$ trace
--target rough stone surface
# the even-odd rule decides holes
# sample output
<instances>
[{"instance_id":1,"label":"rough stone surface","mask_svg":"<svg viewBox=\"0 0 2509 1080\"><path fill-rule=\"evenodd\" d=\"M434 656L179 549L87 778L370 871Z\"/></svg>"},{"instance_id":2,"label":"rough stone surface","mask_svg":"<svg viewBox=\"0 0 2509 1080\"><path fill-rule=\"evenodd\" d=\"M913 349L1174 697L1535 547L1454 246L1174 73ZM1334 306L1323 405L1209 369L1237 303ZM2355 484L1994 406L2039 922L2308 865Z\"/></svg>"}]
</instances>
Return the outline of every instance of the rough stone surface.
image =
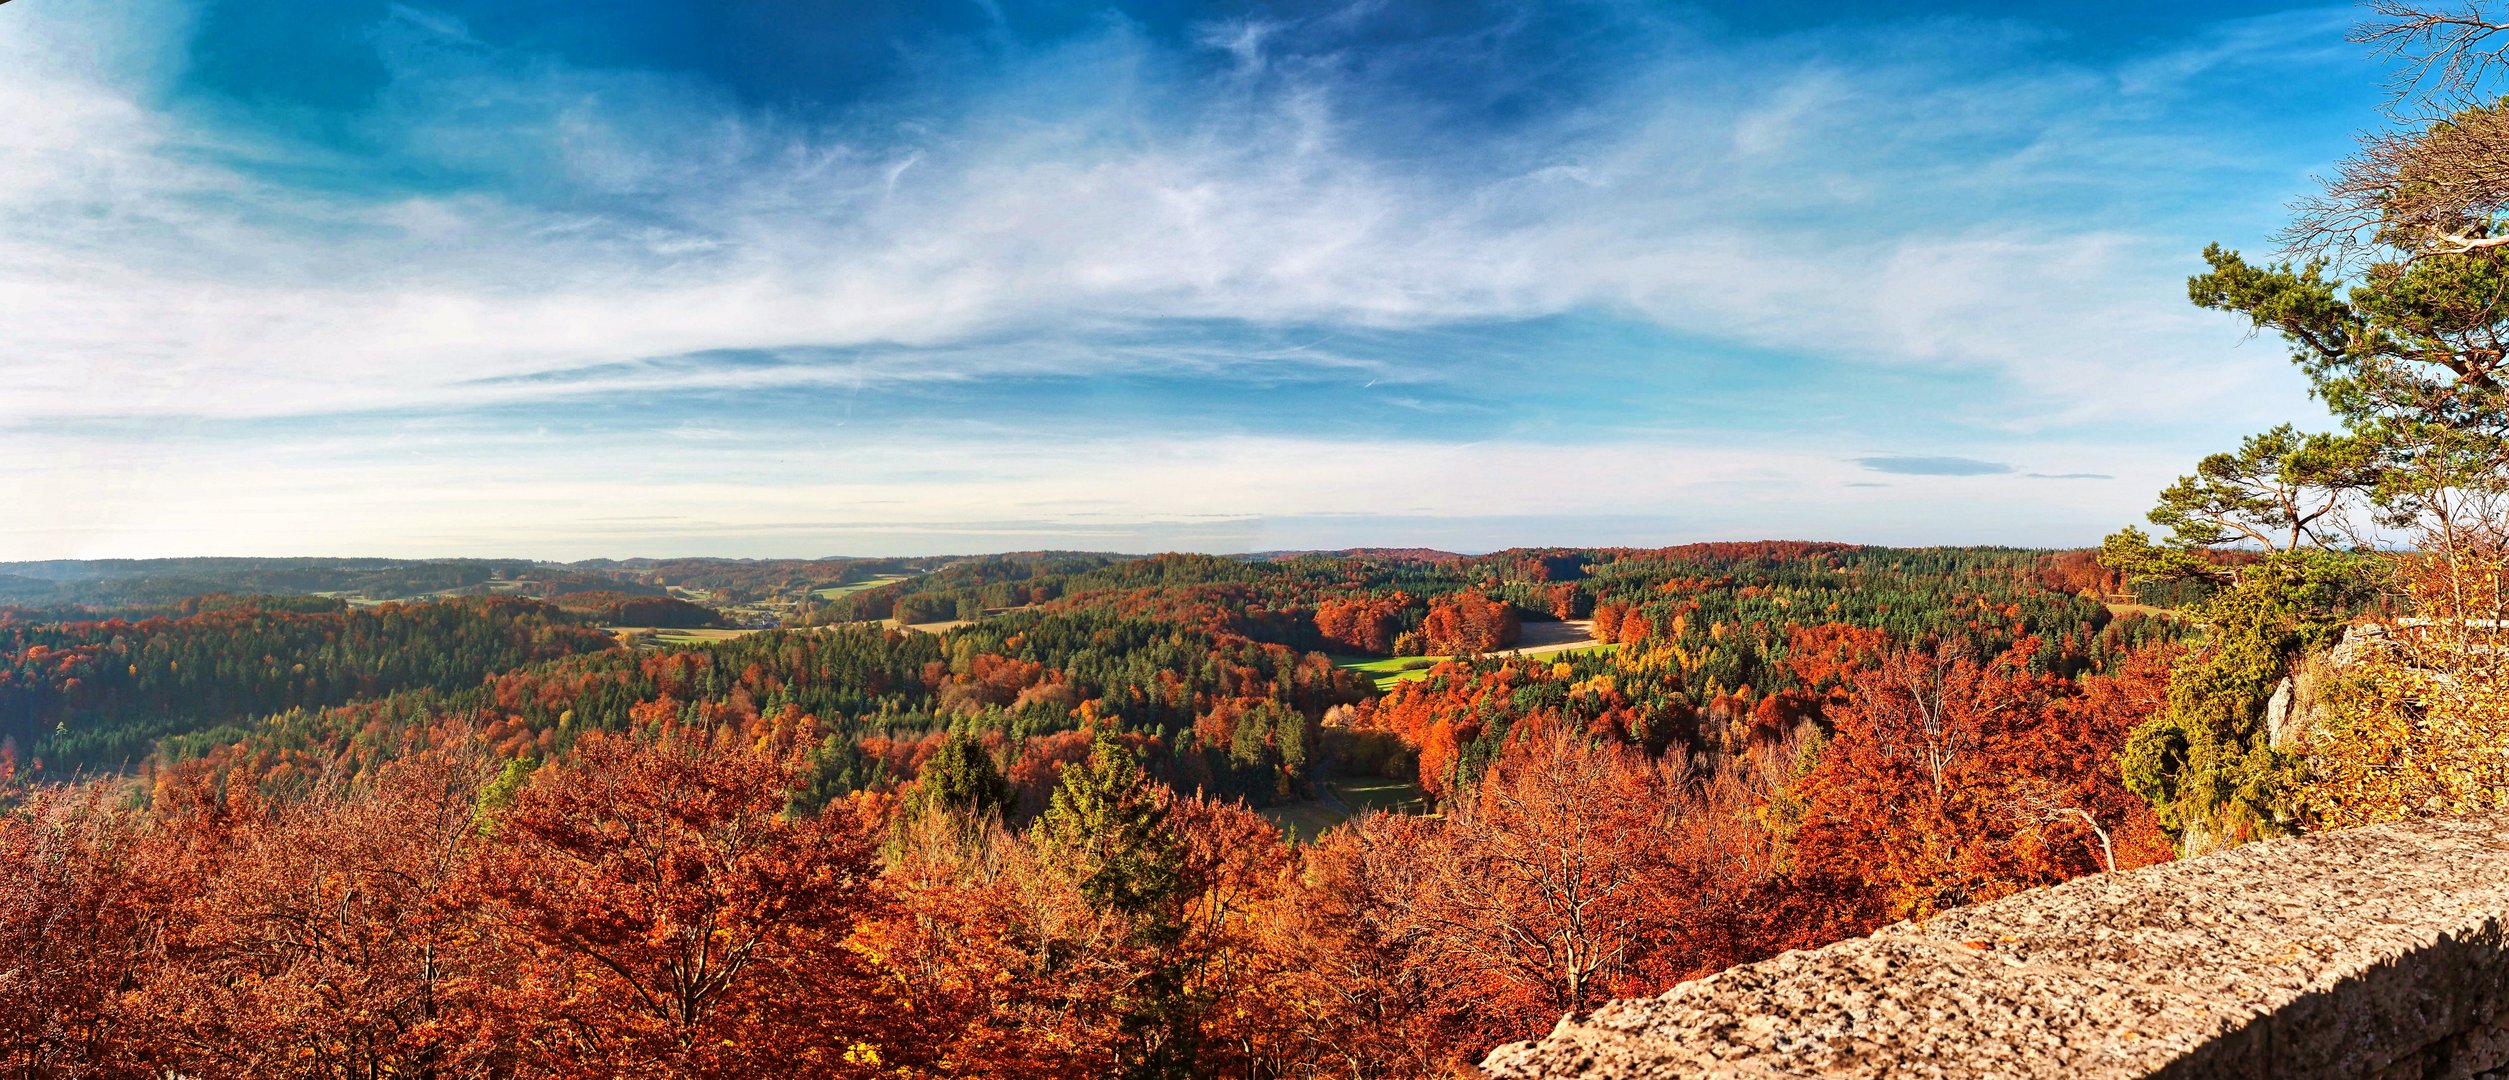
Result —
<instances>
[{"instance_id":1,"label":"rough stone surface","mask_svg":"<svg viewBox=\"0 0 2509 1080\"><path fill-rule=\"evenodd\" d=\"M2297 725L2290 723L2294 693L2294 677L2286 676L2277 685L2268 702L2265 719L2270 745L2276 748L2286 747L2292 740L2292 731Z\"/></svg>"},{"instance_id":2,"label":"rough stone surface","mask_svg":"<svg viewBox=\"0 0 2509 1080\"><path fill-rule=\"evenodd\" d=\"M1501 1046L1483 1065L1495 1077L2406 1077L2460 1080L2509 1065L2509 816L2395 824L2251 845L2154 868L2082 880L1883 929L1872 936L1737 967L1652 998L1617 1001L1537 1042Z\"/></svg>"}]
</instances>

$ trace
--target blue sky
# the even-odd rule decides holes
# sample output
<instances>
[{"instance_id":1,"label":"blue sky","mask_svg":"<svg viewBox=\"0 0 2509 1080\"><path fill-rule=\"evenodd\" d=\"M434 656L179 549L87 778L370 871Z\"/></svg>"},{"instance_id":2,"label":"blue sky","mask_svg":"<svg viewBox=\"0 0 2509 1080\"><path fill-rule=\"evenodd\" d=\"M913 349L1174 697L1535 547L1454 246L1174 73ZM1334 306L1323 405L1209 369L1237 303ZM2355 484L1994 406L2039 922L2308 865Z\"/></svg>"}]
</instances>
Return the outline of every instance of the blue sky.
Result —
<instances>
[{"instance_id":1,"label":"blue sky","mask_svg":"<svg viewBox=\"0 0 2509 1080\"><path fill-rule=\"evenodd\" d=\"M2379 70L2341 35L2355 8L2269 4L1485 3L503 2L15 0L0 13L0 419L0 558L214 554L829 555L1056 548L1245 550L1360 545L1648 544L1777 536L1893 543L2095 544L2199 456L2277 422L2323 420L2278 346L2185 303L2183 281L2208 240L2262 252L2290 201L2377 116Z\"/></svg>"}]
</instances>

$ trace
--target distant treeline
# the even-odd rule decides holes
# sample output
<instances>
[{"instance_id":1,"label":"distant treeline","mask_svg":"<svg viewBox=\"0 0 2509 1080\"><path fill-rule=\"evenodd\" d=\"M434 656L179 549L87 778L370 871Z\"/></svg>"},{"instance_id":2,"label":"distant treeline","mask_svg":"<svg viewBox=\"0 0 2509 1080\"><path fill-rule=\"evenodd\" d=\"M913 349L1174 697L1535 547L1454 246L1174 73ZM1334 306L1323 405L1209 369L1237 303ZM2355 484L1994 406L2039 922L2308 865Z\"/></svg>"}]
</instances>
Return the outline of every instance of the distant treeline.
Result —
<instances>
[{"instance_id":1,"label":"distant treeline","mask_svg":"<svg viewBox=\"0 0 2509 1080\"><path fill-rule=\"evenodd\" d=\"M552 604L517 598L479 598L355 609L323 598L216 598L187 601L191 613L136 621L117 619L43 623L0 621L0 747L26 766L40 760L47 772L115 768L144 761L161 738L208 730L293 708L326 706L407 689L453 690L474 686L490 675L557 657L614 648L612 638Z\"/></svg>"}]
</instances>

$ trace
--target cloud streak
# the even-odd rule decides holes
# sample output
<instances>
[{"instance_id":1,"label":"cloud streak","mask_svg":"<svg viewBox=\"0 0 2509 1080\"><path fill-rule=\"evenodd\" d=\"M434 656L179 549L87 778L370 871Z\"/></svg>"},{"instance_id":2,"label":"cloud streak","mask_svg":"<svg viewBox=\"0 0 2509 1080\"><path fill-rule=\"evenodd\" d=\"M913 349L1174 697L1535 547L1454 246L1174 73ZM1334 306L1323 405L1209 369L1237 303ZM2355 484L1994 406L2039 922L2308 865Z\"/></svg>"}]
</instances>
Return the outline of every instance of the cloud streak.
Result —
<instances>
[{"instance_id":1,"label":"cloud streak","mask_svg":"<svg viewBox=\"0 0 2509 1080\"><path fill-rule=\"evenodd\" d=\"M1744 42L1679 22L1635 22L1594 55L1576 100L1520 122L1453 131L1323 23L1213 26L1197 48L1226 58L1215 70L1124 24L1021 54L950 98L878 103L823 116L748 109L689 75L579 68L480 42L443 14L410 8L373 31L389 81L345 147L179 91L185 25L172 6L38 0L0 21L1 113L0 209L0 439L12 453L0 480L72 524L25 545L99 545L147 506L30 477L79 462L156 460L203 427L541 407L794 392L844 399L885 389L1151 376L1208 382L1218 394L1269 377L1450 390L1422 407L1509 412L1504 387L1551 377L1545 358L1470 347L1470 327L1549 318L1624 320L1704 343L1683 365L1741 365L1756 351L1972 379L1945 446L2054 438L2121 422L2195 433L2284 413L2301 399L2271 354L2223 352L2236 332L2174 302L2188 237L2153 218L2151 191L2215 192L2253 180L2222 131L2157 121L2242 63L2261 66L2322 29L2314 17L2253 21L2125 63L2053 62L1965 25L1889 28L1890 50L1846 32ZM1255 479L1131 466L1128 482L1201 513L1293 516L1371 508L1278 500ZM1482 461L1502 502L1595 514L1628 494L1572 468L1568 484ZM440 507L425 494L494 464L446 449L427 471L391 471L369 452L349 456L417 498L401 512L355 503L368 536ZM1028 429L962 431L970 456L1042 455L1027 481L1050 486L1111 464ZM1913 476L1992 476L2016 471L1981 458L1866 456L1863 469ZM1772 443L1684 461L1729 486L1795 458ZM695 499L724 527L784 528L760 505L657 486L635 500ZM901 479L882 489L793 485L787 495L850 508L925 490ZM1008 489L932 505L918 521L994 521ZM1414 44L1408 62L1466 67L1481 62L1469 37ZM1210 325L1321 328L1308 345L1196 333ZM137 424L122 445L54 440L43 432ZM311 455L282 453L269 466L348 485ZM1332 340L1337 333L1422 342L1362 354ZM605 450L581 443L533 457L547 471ZM1566 443L1525 434L1506 443L1547 460ZM1365 446L1427 467L1445 449ZM1462 506L1434 501L1372 512L1455 516ZM1599 386L1588 407L1606 415L1619 403Z\"/></svg>"},{"instance_id":2,"label":"cloud streak","mask_svg":"<svg viewBox=\"0 0 2509 1080\"><path fill-rule=\"evenodd\" d=\"M2242 387L2216 379L2182 396L2095 392L2120 366L2087 325L2185 349L2224 337L2199 318L2127 293L2185 254L2132 234L2064 230L2025 215L1960 218L1963 194L2072 181L2127 149L2040 111L2104 78L2087 70L1977 85L1887 66L1847 73L1817 64L1752 77L1754 55L1700 63L1633 57L1643 74L1597 106L1610 122L1532 129L1457 152L1373 153L1365 84L1336 83L1331 56L1245 84L1205 86L1156 75L1150 46L1118 31L1038 59L962 110L955 127L904 134L814 129L745 114L665 77L534 68L409 14L386 35L397 81L370 125L397 140L396 155L497 180L457 192L339 196L271 179L291 167L352 168L299 145L147 111L132 80L96 80L37 29L12 57L43 76L21 81L17 113L72 117L19 134L8 190L10 364L130 376L141 392L108 402L56 378L0 406L17 417L96 411L272 413L355 408L512 376L712 350L945 343L1090 319L1222 318L1402 327L1602 308L1749 344L2035 377L1999 402L2046 415L2175 413ZM1955 144L1984 137L2026 144L1964 174L1944 172ZM1015 105L1103 79L1106 88L1045 116ZM1872 211L1914 220L1889 229L1851 226ZM34 20L76 18L77 0L59 0Z\"/></svg>"},{"instance_id":3,"label":"cloud streak","mask_svg":"<svg viewBox=\"0 0 2509 1080\"><path fill-rule=\"evenodd\" d=\"M1855 459L1858 464L1871 471L1914 476L1939 476L1960 477L2007 474L2015 471L2011 465L1958 457L1867 456Z\"/></svg>"}]
</instances>

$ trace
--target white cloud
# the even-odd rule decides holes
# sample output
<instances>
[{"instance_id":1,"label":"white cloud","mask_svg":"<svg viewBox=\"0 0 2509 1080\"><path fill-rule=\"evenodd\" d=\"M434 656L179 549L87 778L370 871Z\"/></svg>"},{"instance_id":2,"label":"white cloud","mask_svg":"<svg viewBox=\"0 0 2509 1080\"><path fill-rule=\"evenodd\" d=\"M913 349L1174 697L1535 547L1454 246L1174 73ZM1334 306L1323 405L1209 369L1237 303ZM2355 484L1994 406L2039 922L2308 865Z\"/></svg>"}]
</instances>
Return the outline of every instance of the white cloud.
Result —
<instances>
[{"instance_id":1,"label":"white cloud","mask_svg":"<svg viewBox=\"0 0 2509 1080\"><path fill-rule=\"evenodd\" d=\"M1739 62L1669 61L1600 108L1611 117L1511 137L1481 161L1413 160L1370 153L1367 128L1322 68L1245 87L1113 86L1071 117L974 108L961 127L883 147L742 115L678 80L516 65L457 40L406 54L391 109L376 121L424 156L489 170L548 170L530 196L475 193L365 202L263 178L256 166L321 154L148 109L133 80L58 42L88 7L58 0L17 21L19 71L0 107L47 122L13 128L0 200L1 371L25 390L0 403L0 420L104 414L284 415L465 399L472 380L706 350L951 340L1083 318L1211 317L1400 326L1607 306L1688 331L1860 360L1969 367L2016 383L1999 406L2054 419L2180 417L2256 387L2272 363L2214 365L2219 374L2167 396L2121 388L2121 351L2164 367L2223 344L2228 330L2159 295L2187 257L2179 242L2026 215L1965 215L1960 204L1989 183L1952 174L1959 140L2073 138L2093 145L2054 157L2098 157L2100 139L2149 139L2143 132L2080 132L2086 71L1935 85L1922 70L1821 64L1757 75ZM1038 63L1099 65L1028 79L1140 79L1139 44L1119 36ZM2062 159L1992 183L2080 182ZM458 35L409 12L407 33Z\"/></svg>"},{"instance_id":2,"label":"white cloud","mask_svg":"<svg viewBox=\"0 0 2509 1080\"><path fill-rule=\"evenodd\" d=\"M2154 118L2203 71L2292 41L2298 24L2243 24L2238 33L2104 71L2054 65L1957 72L1814 40L1718 57L1669 42L1599 100L1471 145L1370 113L1372 88L1329 60L1281 58L1251 25L1212 38L1240 60L1226 78L1193 82L1120 30L1039 58L927 116L804 121L751 114L681 77L569 69L490 51L438 16L405 10L385 34L397 80L366 127L400 154L497 182L380 198L355 193L363 162L239 124L236 113L165 102L185 27L167 8L118 17L103 0L34 0L1 17L0 286L0 500L45 511L0 528L0 549L181 552L188 537L256 550L372 547L374 536L436 536L445 550L482 550L521 525L472 534L446 521L529 522L551 546L622 538L585 523L623 505L695 523L797 531L908 492L915 506L875 525L1022 520L1232 521L1342 515L1590 514L1622 506L1699 521L1805 523L1802 534L1838 535L1837 522L1921 522L1907 488L1848 490L1846 456L1894 447L1684 449L1241 443L1204 461L1208 447L983 440L963 449L1003 479L958 487L794 479L777 488L563 478L603 449L583 444L523 454L531 473L448 451L393 465L364 444L291 438L259 457L181 435L187 418L318 417L389 408L447 410L582 395L1141 371L1158 365L1342 365L1393 381L1434 376L1316 351L1163 350L1091 330L1203 318L1399 329L1600 309L1738 346L1975 375L1974 423L2026 432L2111 424L2212 431L2289 414L2298 385L2271 348L2225 353L2236 329L2183 306L2176 283L2192 253L2181 207L2141 205L2142 193L2219 188L2220 130L2194 134ZM2048 522L2115 516L2116 507L2014 478ZM1381 475L1440 476L1389 504L1382 484L1319 480L1355 453ZM787 364L709 364L709 351L847 349L862 353ZM66 423L141 418L122 441L38 434ZM895 446L823 463L836 476L927 450ZM2114 446L2064 451L2142 484ZM736 476L756 458L714 458Z\"/></svg>"}]
</instances>

